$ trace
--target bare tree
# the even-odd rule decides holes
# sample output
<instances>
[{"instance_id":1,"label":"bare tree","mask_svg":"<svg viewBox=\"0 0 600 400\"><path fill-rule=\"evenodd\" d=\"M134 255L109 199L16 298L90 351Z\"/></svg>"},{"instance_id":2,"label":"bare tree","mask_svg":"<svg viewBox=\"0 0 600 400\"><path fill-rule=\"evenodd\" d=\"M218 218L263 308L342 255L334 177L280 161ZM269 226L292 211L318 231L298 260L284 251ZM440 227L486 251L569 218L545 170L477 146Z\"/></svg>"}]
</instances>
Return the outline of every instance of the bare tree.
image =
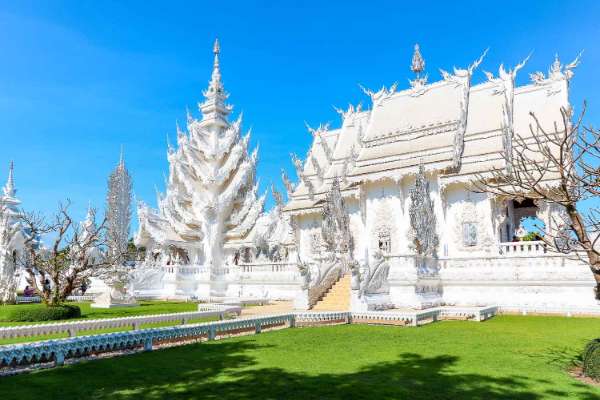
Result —
<instances>
[{"instance_id":1,"label":"bare tree","mask_svg":"<svg viewBox=\"0 0 600 400\"><path fill-rule=\"evenodd\" d=\"M479 190L500 196L517 200L527 198L543 202L556 210L551 221L541 228L544 232L543 240L554 250L575 255L588 264L596 282L595 297L600 301L600 252L596 242L600 239L600 208L591 207L585 212L581 203L600 195L600 131L591 127L582 126L582 120L587 106L584 102L584 109L577 119L572 119L572 109L560 108L561 120L548 127L543 126L535 114L530 112L532 120L529 126L529 135L512 134L512 146L506 146L503 154L506 164L506 169L492 171L491 175L479 176L475 185Z\"/></svg>"},{"instance_id":2,"label":"bare tree","mask_svg":"<svg viewBox=\"0 0 600 400\"><path fill-rule=\"evenodd\" d=\"M26 242L26 252L21 261L26 272L28 283L43 300L48 305L55 305L65 301L72 292L86 284L91 277L100 276L113 265L113 261L106 251L106 218L98 225L95 221L95 210L90 208L86 220L80 224L75 223L69 213L70 201L65 204L60 204L58 210L50 223L38 213L32 212L22 212L20 217L24 228L30 235ZM47 248L40 244L41 235L46 235L52 239L52 245Z\"/></svg>"}]
</instances>

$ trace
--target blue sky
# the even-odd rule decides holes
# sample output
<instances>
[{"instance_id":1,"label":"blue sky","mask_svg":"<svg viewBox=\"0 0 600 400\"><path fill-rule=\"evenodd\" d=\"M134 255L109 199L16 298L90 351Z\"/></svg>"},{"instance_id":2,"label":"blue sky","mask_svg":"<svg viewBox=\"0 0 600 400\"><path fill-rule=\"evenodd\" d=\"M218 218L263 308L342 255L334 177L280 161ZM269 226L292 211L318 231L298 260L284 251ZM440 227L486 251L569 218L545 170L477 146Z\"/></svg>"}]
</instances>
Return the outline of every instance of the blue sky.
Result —
<instances>
[{"instance_id":1,"label":"blue sky","mask_svg":"<svg viewBox=\"0 0 600 400\"><path fill-rule=\"evenodd\" d=\"M439 79L438 68L451 69L453 65L466 67L487 47L491 48L481 68L496 72L500 62L512 67L533 50L533 56L517 80L524 84L532 71L547 70L556 51L568 63L584 48L583 60L572 83L571 100L577 111L585 98L590 106L586 121L599 127L600 109L598 70L600 63L600 1L407 2L393 1L294 2L114 1L0 1L0 176L4 176L9 160L14 160L18 194L25 208L50 213L61 199L71 198L75 216L83 218L88 202L103 209L107 176L118 160L120 146L124 146L127 164L133 176L136 197L155 205L154 185L163 190L163 174L167 173L166 136L175 137L175 121L185 122L186 106L198 116L196 105L209 79L212 61L211 46L216 35L221 41L223 79L236 113L243 110L246 128L253 127L253 144L260 143L259 175L264 189L273 180L280 186L279 171L283 166L293 175L288 153L304 155L311 140L303 121L313 125L330 121L335 127L340 121L332 106L345 107L350 103L369 105L357 84L373 88L398 82L401 89L412 75L409 68L414 43L420 43L430 81ZM484 74L477 72L474 81L484 81Z\"/></svg>"}]
</instances>

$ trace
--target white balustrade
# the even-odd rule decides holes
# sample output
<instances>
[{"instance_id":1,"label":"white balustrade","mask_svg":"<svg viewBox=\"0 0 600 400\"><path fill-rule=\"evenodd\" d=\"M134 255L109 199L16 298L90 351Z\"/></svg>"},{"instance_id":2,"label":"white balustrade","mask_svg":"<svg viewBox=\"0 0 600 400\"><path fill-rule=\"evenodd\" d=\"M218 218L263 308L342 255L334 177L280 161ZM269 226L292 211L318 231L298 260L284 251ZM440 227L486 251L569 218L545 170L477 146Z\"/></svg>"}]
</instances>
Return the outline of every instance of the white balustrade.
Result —
<instances>
[{"instance_id":1,"label":"white balustrade","mask_svg":"<svg viewBox=\"0 0 600 400\"><path fill-rule=\"evenodd\" d=\"M547 245L542 241L519 241L517 242L504 242L499 244L499 252L501 255L510 256L527 257L534 256L547 253Z\"/></svg>"},{"instance_id":2,"label":"white balustrade","mask_svg":"<svg viewBox=\"0 0 600 400\"><path fill-rule=\"evenodd\" d=\"M179 264L177 265L166 265L162 266L163 271L168 274L174 274L187 276L203 274L207 274L211 272L208 267L203 265L193 264Z\"/></svg>"},{"instance_id":3,"label":"white balustrade","mask_svg":"<svg viewBox=\"0 0 600 400\"><path fill-rule=\"evenodd\" d=\"M16 296L16 303L20 304L21 303L38 303L42 302L41 296ZM96 295L73 295L67 297L67 301L78 302L83 302L94 301Z\"/></svg>"},{"instance_id":4,"label":"white balustrade","mask_svg":"<svg viewBox=\"0 0 600 400\"><path fill-rule=\"evenodd\" d=\"M489 267L493 268L512 267L516 265L526 265L531 267L556 266L560 266L566 263L578 263L574 258L566 255L553 252L544 252L537 254L532 253L525 255L522 253L513 253L498 255L467 257L440 257L438 261L442 268L454 267L469 268L476 268Z\"/></svg>"},{"instance_id":5,"label":"white balustrade","mask_svg":"<svg viewBox=\"0 0 600 400\"><path fill-rule=\"evenodd\" d=\"M274 272L297 272L297 264L293 263L246 263L242 264L237 265L243 273L250 273L257 272L255 273Z\"/></svg>"},{"instance_id":6,"label":"white balustrade","mask_svg":"<svg viewBox=\"0 0 600 400\"><path fill-rule=\"evenodd\" d=\"M235 278L239 283L258 282L272 282L289 283L293 284L298 282L300 278L299 271L296 263L245 263L237 266L233 266L232 269L236 269L238 273Z\"/></svg>"},{"instance_id":7,"label":"white balustrade","mask_svg":"<svg viewBox=\"0 0 600 400\"><path fill-rule=\"evenodd\" d=\"M239 315L241 310L239 307L223 305L222 307L218 307L208 310L189 312L138 316L128 317L87 320L82 320L43 324L22 325L9 327L0 328L0 339L35 336L62 333L69 333L70 336L74 336L77 332L93 330L127 327L138 329L142 324L147 324L179 321L184 324L191 320L196 319L216 316L222 319L225 314L235 313Z\"/></svg>"}]
</instances>

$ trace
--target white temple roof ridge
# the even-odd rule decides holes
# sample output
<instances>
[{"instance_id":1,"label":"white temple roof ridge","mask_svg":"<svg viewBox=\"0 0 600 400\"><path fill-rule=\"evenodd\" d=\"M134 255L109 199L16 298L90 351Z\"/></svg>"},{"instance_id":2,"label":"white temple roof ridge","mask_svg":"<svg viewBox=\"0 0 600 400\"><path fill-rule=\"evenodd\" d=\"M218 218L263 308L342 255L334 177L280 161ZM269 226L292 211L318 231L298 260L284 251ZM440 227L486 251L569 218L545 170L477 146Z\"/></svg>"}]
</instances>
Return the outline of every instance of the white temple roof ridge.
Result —
<instances>
[{"instance_id":1,"label":"white temple roof ridge","mask_svg":"<svg viewBox=\"0 0 600 400\"><path fill-rule=\"evenodd\" d=\"M498 79L488 76L487 81L471 84L471 73L481 62L483 55L467 69L454 69L454 73L442 72L443 78L431 83L423 83L417 88L413 83L406 89L397 91L394 84L390 89L384 88L377 92L363 89L372 99L372 108L354 114L355 121L362 121L349 127L343 118L341 127L323 132L313 139L309 153L319 161L324 177L318 181L309 156L302 165L303 177L295 189L285 210L311 207L328 188L333 178L345 174L351 182L372 181L387 178L398 180L404 175L414 174L420 159L428 170L437 170L448 180L455 179L464 180L491 169L505 168L505 161L500 154L503 149L507 125L512 132L528 135L531 111L545 121L560 120L559 109L568 106L568 84L579 61L579 56L571 63L565 66L555 60L550 67L548 77L540 73L531 75L532 82L521 86L511 83L524 62L507 71L501 66ZM335 137L331 160L326 161L319 150L319 140ZM419 60L420 52L416 47L414 73L422 73L424 69ZM506 117L505 109L510 109L510 119ZM349 155L351 149L357 153L355 158ZM336 109L345 119L347 113ZM457 149L457 140L460 140L461 149ZM459 163L456 171L457 150ZM310 181L312 192L307 185Z\"/></svg>"}]
</instances>

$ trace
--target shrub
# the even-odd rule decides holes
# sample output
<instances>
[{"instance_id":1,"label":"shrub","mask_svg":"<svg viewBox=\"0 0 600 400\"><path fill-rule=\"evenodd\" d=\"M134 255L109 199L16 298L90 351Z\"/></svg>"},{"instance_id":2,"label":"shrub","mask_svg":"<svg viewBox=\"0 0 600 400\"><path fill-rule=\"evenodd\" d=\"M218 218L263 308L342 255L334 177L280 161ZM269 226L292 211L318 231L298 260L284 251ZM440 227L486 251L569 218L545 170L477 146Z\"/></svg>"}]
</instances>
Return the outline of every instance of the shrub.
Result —
<instances>
[{"instance_id":1,"label":"shrub","mask_svg":"<svg viewBox=\"0 0 600 400\"><path fill-rule=\"evenodd\" d=\"M18 306L11 310L6 315L5 320L11 322L32 322L58 320L77 318L81 317L81 311L78 306L70 305L45 306L39 305L24 305L22 306Z\"/></svg>"},{"instance_id":2,"label":"shrub","mask_svg":"<svg viewBox=\"0 0 600 400\"><path fill-rule=\"evenodd\" d=\"M583 360L583 371L584 375L596 380L600 380L600 338L591 341L587 344L584 350L582 358Z\"/></svg>"}]
</instances>

